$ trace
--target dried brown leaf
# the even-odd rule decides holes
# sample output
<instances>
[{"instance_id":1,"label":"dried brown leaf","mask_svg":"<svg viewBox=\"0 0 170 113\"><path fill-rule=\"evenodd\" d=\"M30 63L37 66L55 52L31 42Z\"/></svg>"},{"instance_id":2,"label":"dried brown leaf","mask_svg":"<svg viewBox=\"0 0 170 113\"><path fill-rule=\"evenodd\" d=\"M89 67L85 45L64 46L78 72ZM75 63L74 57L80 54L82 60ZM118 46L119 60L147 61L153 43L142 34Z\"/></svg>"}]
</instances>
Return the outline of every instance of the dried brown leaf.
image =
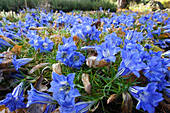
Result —
<instances>
[{"instance_id":1,"label":"dried brown leaf","mask_svg":"<svg viewBox=\"0 0 170 113\"><path fill-rule=\"evenodd\" d=\"M163 39L169 38L170 34L170 33L163 33L165 34L160 34L159 36L159 40L160 38Z\"/></svg>"},{"instance_id":2,"label":"dried brown leaf","mask_svg":"<svg viewBox=\"0 0 170 113\"><path fill-rule=\"evenodd\" d=\"M17 54L19 54L21 51L22 46L15 45L11 50L11 52L13 52Z\"/></svg>"},{"instance_id":3,"label":"dried brown leaf","mask_svg":"<svg viewBox=\"0 0 170 113\"><path fill-rule=\"evenodd\" d=\"M170 67L168 67L169 72L170 71Z\"/></svg>"},{"instance_id":4,"label":"dried brown leaf","mask_svg":"<svg viewBox=\"0 0 170 113\"><path fill-rule=\"evenodd\" d=\"M114 101L116 99L117 95L118 94L114 94L110 95L110 96L107 101L107 104L109 104L109 103Z\"/></svg>"},{"instance_id":5,"label":"dried brown leaf","mask_svg":"<svg viewBox=\"0 0 170 113\"><path fill-rule=\"evenodd\" d=\"M11 112L14 113L27 113L27 108L23 108L21 109L16 109L15 112Z\"/></svg>"},{"instance_id":6,"label":"dried brown leaf","mask_svg":"<svg viewBox=\"0 0 170 113\"><path fill-rule=\"evenodd\" d=\"M122 31L122 28L116 28L116 34L119 36L125 36L125 32Z\"/></svg>"},{"instance_id":7,"label":"dried brown leaf","mask_svg":"<svg viewBox=\"0 0 170 113\"><path fill-rule=\"evenodd\" d=\"M2 35L0 35L0 38L11 44L16 45L16 43L14 41L7 37Z\"/></svg>"},{"instance_id":8,"label":"dried brown leaf","mask_svg":"<svg viewBox=\"0 0 170 113\"><path fill-rule=\"evenodd\" d=\"M85 91L90 94L91 93L91 89L92 87L89 80L89 75L84 73L82 75L82 81L85 88Z\"/></svg>"},{"instance_id":9,"label":"dried brown leaf","mask_svg":"<svg viewBox=\"0 0 170 113\"><path fill-rule=\"evenodd\" d=\"M9 65L12 64L12 59L6 59L8 60L4 60L0 65L0 69L3 69L8 68Z\"/></svg>"},{"instance_id":10,"label":"dried brown leaf","mask_svg":"<svg viewBox=\"0 0 170 113\"><path fill-rule=\"evenodd\" d=\"M61 70L61 63L59 62L60 63L53 64L52 67L53 71L56 73L60 75L62 75Z\"/></svg>"},{"instance_id":11,"label":"dried brown leaf","mask_svg":"<svg viewBox=\"0 0 170 113\"><path fill-rule=\"evenodd\" d=\"M41 63L37 65L31 69L28 73L29 74L31 74L37 70L50 64L51 63Z\"/></svg>"},{"instance_id":12,"label":"dried brown leaf","mask_svg":"<svg viewBox=\"0 0 170 113\"><path fill-rule=\"evenodd\" d=\"M52 35L51 34L50 39L52 39L52 41L56 42L58 44L62 42L62 37L59 35Z\"/></svg>"},{"instance_id":13,"label":"dried brown leaf","mask_svg":"<svg viewBox=\"0 0 170 113\"><path fill-rule=\"evenodd\" d=\"M123 92L122 97L123 97L122 108L122 113L131 113L133 109L133 101L131 95L127 92Z\"/></svg>"},{"instance_id":14,"label":"dried brown leaf","mask_svg":"<svg viewBox=\"0 0 170 113\"><path fill-rule=\"evenodd\" d=\"M36 90L40 91L42 86L43 75L42 77L42 75L37 78L34 86Z\"/></svg>"},{"instance_id":15,"label":"dried brown leaf","mask_svg":"<svg viewBox=\"0 0 170 113\"><path fill-rule=\"evenodd\" d=\"M47 91L48 87L45 85L41 85L41 88L39 90L40 92Z\"/></svg>"},{"instance_id":16,"label":"dried brown leaf","mask_svg":"<svg viewBox=\"0 0 170 113\"><path fill-rule=\"evenodd\" d=\"M33 30L40 30L48 28L46 27L40 27L34 28L36 27L32 27L28 29Z\"/></svg>"},{"instance_id":17,"label":"dried brown leaf","mask_svg":"<svg viewBox=\"0 0 170 113\"><path fill-rule=\"evenodd\" d=\"M4 60L1 64L3 65L7 64L12 63L12 60L14 59L6 59L8 60Z\"/></svg>"},{"instance_id":18,"label":"dried brown leaf","mask_svg":"<svg viewBox=\"0 0 170 113\"><path fill-rule=\"evenodd\" d=\"M76 34L73 38L74 41L78 41L79 39L79 38Z\"/></svg>"},{"instance_id":19,"label":"dried brown leaf","mask_svg":"<svg viewBox=\"0 0 170 113\"><path fill-rule=\"evenodd\" d=\"M91 68L92 67L96 68L97 67L101 67L108 66L111 64L109 63L103 59L100 61L96 61L96 58L98 57L94 56L90 56L90 57L86 59L86 65L87 65Z\"/></svg>"},{"instance_id":20,"label":"dried brown leaf","mask_svg":"<svg viewBox=\"0 0 170 113\"><path fill-rule=\"evenodd\" d=\"M0 113L10 113L9 109L4 105L1 105L0 108Z\"/></svg>"},{"instance_id":21,"label":"dried brown leaf","mask_svg":"<svg viewBox=\"0 0 170 113\"><path fill-rule=\"evenodd\" d=\"M109 63L103 59L102 60L98 62L100 63L96 66L98 67L102 67L109 66L111 64Z\"/></svg>"}]
</instances>

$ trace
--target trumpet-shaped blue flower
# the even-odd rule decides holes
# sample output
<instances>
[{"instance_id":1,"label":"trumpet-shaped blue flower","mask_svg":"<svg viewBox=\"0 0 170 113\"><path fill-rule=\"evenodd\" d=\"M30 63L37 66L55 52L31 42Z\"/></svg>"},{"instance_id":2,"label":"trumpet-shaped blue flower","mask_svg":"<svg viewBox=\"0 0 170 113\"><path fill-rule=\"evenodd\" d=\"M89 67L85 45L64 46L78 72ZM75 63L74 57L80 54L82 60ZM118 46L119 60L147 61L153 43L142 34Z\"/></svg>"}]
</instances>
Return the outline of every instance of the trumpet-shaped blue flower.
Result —
<instances>
[{"instance_id":1,"label":"trumpet-shaped blue flower","mask_svg":"<svg viewBox=\"0 0 170 113\"><path fill-rule=\"evenodd\" d=\"M59 108L61 109L59 109L61 113L86 113L89 109L95 102L96 101L90 101L86 102L82 102L74 103L74 105L72 106L69 105L69 106L64 105Z\"/></svg>"},{"instance_id":2,"label":"trumpet-shaped blue flower","mask_svg":"<svg viewBox=\"0 0 170 113\"><path fill-rule=\"evenodd\" d=\"M86 102L79 102L75 104L76 113L86 113L89 109L95 102L96 101L90 101Z\"/></svg>"},{"instance_id":3,"label":"trumpet-shaped blue flower","mask_svg":"<svg viewBox=\"0 0 170 113\"><path fill-rule=\"evenodd\" d=\"M69 56L69 67L77 68L80 69L81 65L84 63L85 59L85 57L82 53L74 51L75 52L72 52Z\"/></svg>"},{"instance_id":4,"label":"trumpet-shaped blue flower","mask_svg":"<svg viewBox=\"0 0 170 113\"><path fill-rule=\"evenodd\" d=\"M8 46L12 47L12 45L4 40L0 38L0 48L2 48ZM0 35L5 36L5 33L1 27L0 28Z\"/></svg>"},{"instance_id":5,"label":"trumpet-shaped blue flower","mask_svg":"<svg viewBox=\"0 0 170 113\"><path fill-rule=\"evenodd\" d=\"M35 50L38 50L41 46L43 44L43 40L40 36L36 35L33 36L35 37L30 38L30 41L29 42L32 46L33 48L34 46Z\"/></svg>"},{"instance_id":6,"label":"trumpet-shaped blue flower","mask_svg":"<svg viewBox=\"0 0 170 113\"><path fill-rule=\"evenodd\" d=\"M162 101L165 98L163 98L161 93L156 92L157 86L156 87L157 83L150 83L145 87L134 86L129 88L129 92L138 100L138 105L137 103L136 109L144 108L143 109L145 112L146 110L150 113L154 113L155 111L155 107L159 105L157 104Z\"/></svg>"},{"instance_id":7,"label":"trumpet-shaped blue flower","mask_svg":"<svg viewBox=\"0 0 170 113\"><path fill-rule=\"evenodd\" d=\"M26 104L22 101L24 100L23 93L24 89L23 86L23 82L22 82L12 91L14 92L10 93L7 94L5 99L0 101L0 105L4 105L9 108L9 109L11 112L17 110L15 109L26 108Z\"/></svg>"},{"instance_id":8,"label":"trumpet-shaped blue flower","mask_svg":"<svg viewBox=\"0 0 170 113\"><path fill-rule=\"evenodd\" d=\"M55 109L57 102L57 101L53 99L54 98L49 95L49 94L37 91L32 85L31 83L31 89L32 90L28 91L28 98L27 107L28 107L32 104L46 104L47 105L45 111L44 109L44 113L49 113L50 112L51 113L54 109L55 111Z\"/></svg>"},{"instance_id":9,"label":"trumpet-shaped blue flower","mask_svg":"<svg viewBox=\"0 0 170 113\"><path fill-rule=\"evenodd\" d=\"M134 52L122 51L121 55L122 57L122 61L119 67L118 72L115 77L116 78L120 77L121 76L127 75L131 73L133 73L139 78L140 76L139 71L147 67L145 63L142 62L140 57L139 54L140 53Z\"/></svg>"},{"instance_id":10,"label":"trumpet-shaped blue flower","mask_svg":"<svg viewBox=\"0 0 170 113\"><path fill-rule=\"evenodd\" d=\"M114 32L111 34L106 35L104 39L106 40L104 41L110 41L117 46L118 46L122 43L122 39L120 37L116 36L118 35Z\"/></svg>"},{"instance_id":11,"label":"trumpet-shaped blue flower","mask_svg":"<svg viewBox=\"0 0 170 113\"><path fill-rule=\"evenodd\" d=\"M115 54L117 54L120 50L121 52L121 48L115 46L117 45L114 44L110 41L105 41L107 42L104 42L100 45L96 46L95 48L97 51L98 55L96 60L99 61L103 59L107 61L108 62L115 62L116 59Z\"/></svg>"},{"instance_id":12,"label":"trumpet-shaped blue flower","mask_svg":"<svg viewBox=\"0 0 170 113\"><path fill-rule=\"evenodd\" d=\"M136 41L141 42L144 38L142 33L140 32L133 31L131 30L127 30L126 33L126 39L131 40L133 40L135 42Z\"/></svg>"},{"instance_id":13,"label":"trumpet-shaped blue flower","mask_svg":"<svg viewBox=\"0 0 170 113\"><path fill-rule=\"evenodd\" d=\"M51 105L49 104L53 105L51 104L57 104L56 100L53 99L53 97L46 93L40 92L35 89L32 85L31 83L31 89L32 90L28 91L28 98L27 107L31 105L32 104L36 104L34 103L39 104L44 104Z\"/></svg>"},{"instance_id":14,"label":"trumpet-shaped blue flower","mask_svg":"<svg viewBox=\"0 0 170 113\"><path fill-rule=\"evenodd\" d=\"M15 55L12 61L13 64L15 69L18 71L19 68L23 65L24 65L33 60L33 58L26 58L16 59L16 55Z\"/></svg>"},{"instance_id":15,"label":"trumpet-shaped blue flower","mask_svg":"<svg viewBox=\"0 0 170 113\"><path fill-rule=\"evenodd\" d=\"M68 74L67 77L63 75L58 75L57 73L53 72L52 75L53 81L51 83L51 88L48 90L54 93L53 94L54 99L56 99L60 104L60 102L63 103L61 102L66 101L66 98L71 97L69 98L74 97L80 96L79 91L73 87L76 86L73 83L73 79L74 81L75 74L73 73Z\"/></svg>"},{"instance_id":16,"label":"trumpet-shaped blue flower","mask_svg":"<svg viewBox=\"0 0 170 113\"><path fill-rule=\"evenodd\" d=\"M85 41L88 39L86 38L90 38L91 40L95 40L99 41L100 40L99 37L100 33L101 35L101 31L98 31L95 26L91 26L87 24L83 24L74 26L73 27L71 30L71 36L74 37L76 35L80 38Z\"/></svg>"},{"instance_id":17,"label":"trumpet-shaped blue flower","mask_svg":"<svg viewBox=\"0 0 170 113\"><path fill-rule=\"evenodd\" d=\"M40 52L42 52L51 51L53 48L54 44L47 36L40 47Z\"/></svg>"},{"instance_id":18,"label":"trumpet-shaped blue flower","mask_svg":"<svg viewBox=\"0 0 170 113\"><path fill-rule=\"evenodd\" d=\"M168 68L170 64L170 60L165 58L163 60L161 57L162 52L155 52L149 51L149 55L148 58L142 58L142 59L146 64L147 66L148 67L143 70L144 74L148 79L149 81L154 82L160 82L164 79L166 75L164 75L168 72Z\"/></svg>"},{"instance_id":19,"label":"trumpet-shaped blue flower","mask_svg":"<svg viewBox=\"0 0 170 113\"><path fill-rule=\"evenodd\" d=\"M139 23L140 23L144 24L147 20L148 19L144 16L143 16L138 19Z\"/></svg>"},{"instance_id":20,"label":"trumpet-shaped blue flower","mask_svg":"<svg viewBox=\"0 0 170 113\"><path fill-rule=\"evenodd\" d=\"M144 47L141 45L137 43L132 40L125 39L124 42L125 43L123 49L127 51L134 52L139 52L139 53L144 51Z\"/></svg>"},{"instance_id":21,"label":"trumpet-shaped blue flower","mask_svg":"<svg viewBox=\"0 0 170 113\"><path fill-rule=\"evenodd\" d=\"M58 60L68 66L69 64L69 57L70 53L77 49L76 44L75 46L75 42L73 42L73 39L69 39L73 37L71 37L68 39L63 38L65 39L63 39L64 45L60 45L59 44L58 49L56 57L56 60Z\"/></svg>"}]
</instances>

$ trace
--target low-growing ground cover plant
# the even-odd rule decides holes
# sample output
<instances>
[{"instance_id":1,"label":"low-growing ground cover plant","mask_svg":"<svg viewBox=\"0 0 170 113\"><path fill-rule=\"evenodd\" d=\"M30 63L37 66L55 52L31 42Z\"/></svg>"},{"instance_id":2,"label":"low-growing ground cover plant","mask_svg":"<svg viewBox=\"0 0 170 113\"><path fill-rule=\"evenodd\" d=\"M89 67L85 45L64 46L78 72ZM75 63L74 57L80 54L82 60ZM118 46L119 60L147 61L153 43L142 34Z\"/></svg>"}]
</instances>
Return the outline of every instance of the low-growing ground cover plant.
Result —
<instances>
[{"instance_id":1,"label":"low-growing ground cover plant","mask_svg":"<svg viewBox=\"0 0 170 113\"><path fill-rule=\"evenodd\" d=\"M56 12L48 12L43 9L32 9L22 10L16 18L12 15L1 15L0 26L0 88L8 92L0 92L2 96L0 103L2 110L13 112L21 112L68 113L86 113L87 111L94 112L142 112L146 111L150 113L158 112L169 111L170 83L170 38L170 19L169 15L166 11L154 12L147 14L129 11L114 13L100 9L99 11L77 12L66 13L62 11ZM16 21L12 21L14 17Z\"/></svg>"}]
</instances>

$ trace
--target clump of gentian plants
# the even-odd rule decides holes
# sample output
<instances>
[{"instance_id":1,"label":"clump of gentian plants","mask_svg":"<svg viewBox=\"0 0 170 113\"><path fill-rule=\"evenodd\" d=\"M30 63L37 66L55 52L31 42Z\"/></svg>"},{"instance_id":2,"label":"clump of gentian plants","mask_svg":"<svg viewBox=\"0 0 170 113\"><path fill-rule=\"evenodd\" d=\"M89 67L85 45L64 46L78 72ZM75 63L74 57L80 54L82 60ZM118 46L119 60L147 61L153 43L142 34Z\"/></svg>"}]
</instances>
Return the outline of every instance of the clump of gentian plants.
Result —
<instances>
[{"instance_id":1,"label":"clump of gentian plants","mask_svg":"<svg viewBox=\"0 0 170 113\"><path fill-rule=\"evenodd\" d=\"M0 105L4 105L11 111L19 110L28 111L32 105L40 104L45 105L42 112L47 113L53 112L68 113L84 113L88 111L92 111L102 108L103 112L112 112L104 108L106 105L103 100L107 100L108 105L118 101L122 101L122 105L119 105L123 112L132 112L134 105L136 109L141 111L146 111L150 113L154 113L158 105L163 107L167 112L169 108L165 106L164 102L168 100L170 96L170 50L170 39L168 39L170 34L170 18L166 12L152 12L149 14L143 14L132 12L128 12L113 13L109 11L105 11L100 8L100 10L91 12L67 13L61 11L53 13L53 11L49 12L43 9L29 9L21 11L18 15L20 21L14 22L10 21L10 15L8 18L4 17L0 21L1 25L0 30L0 67L1 79L0 84L6 84L13 87L12 93L8 93L0 102ZM13 79L18 82L12 83L5 79ZM99 15L98 19L95 15ZM41 87L46 85L46 88ZM100 17L100 13L103 15Z\"/></svg>"}]
</instances>

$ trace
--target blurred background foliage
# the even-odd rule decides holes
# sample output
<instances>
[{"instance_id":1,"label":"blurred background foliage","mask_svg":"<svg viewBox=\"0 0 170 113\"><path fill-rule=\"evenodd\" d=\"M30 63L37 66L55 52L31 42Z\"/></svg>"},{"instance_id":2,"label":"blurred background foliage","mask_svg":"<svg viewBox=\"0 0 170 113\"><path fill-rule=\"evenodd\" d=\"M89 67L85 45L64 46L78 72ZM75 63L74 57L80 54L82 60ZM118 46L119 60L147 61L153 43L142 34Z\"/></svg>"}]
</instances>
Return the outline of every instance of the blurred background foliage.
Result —
<instances>
[{"instance_id":1,"label":"blurred background foliage","mask_svg":"<svg viewBox=\"0 0 170 113\"><path fill-rule=\"evenodd\" d=\"M10 11L10 10L14 11L19 12L19 10L25 8L26 6L30 8L38 8L38 7L55 10L62 10L66 12L68 12L74 10L81 10L85 11L92 10L99 10L100 7L107 10L108 9L110 9L110 11L116 11L116 7L117 7L114 3L117 1L115 0L1 0L0 3L0 10Z\"/></svg>"},{"instance_id":2,"label":"blurred background foliage","mask_svg":"<svg viewBox=\"0 0 170 113\"><path fill-rule=\"evenodd\" d=\"M0 0L0 11L4 10L7 11L14 11L19 12L21 8L22 9L27 7L31 8L35 8L38 9L40 7L49 10L64 10L62 11L67 12L75 10L81 10L85 11L94 10L99 10L100 6L101 7L106 10L109 9L111 10L109 11L115 12L117 7L117 0ZM125 0L128 4L132 3L132 5L137 4L145 4L149 2L151 0ZM170 0L154 0L161 2L164 6L166 8L170 8Z\"/></svg>"}]
</instances>

